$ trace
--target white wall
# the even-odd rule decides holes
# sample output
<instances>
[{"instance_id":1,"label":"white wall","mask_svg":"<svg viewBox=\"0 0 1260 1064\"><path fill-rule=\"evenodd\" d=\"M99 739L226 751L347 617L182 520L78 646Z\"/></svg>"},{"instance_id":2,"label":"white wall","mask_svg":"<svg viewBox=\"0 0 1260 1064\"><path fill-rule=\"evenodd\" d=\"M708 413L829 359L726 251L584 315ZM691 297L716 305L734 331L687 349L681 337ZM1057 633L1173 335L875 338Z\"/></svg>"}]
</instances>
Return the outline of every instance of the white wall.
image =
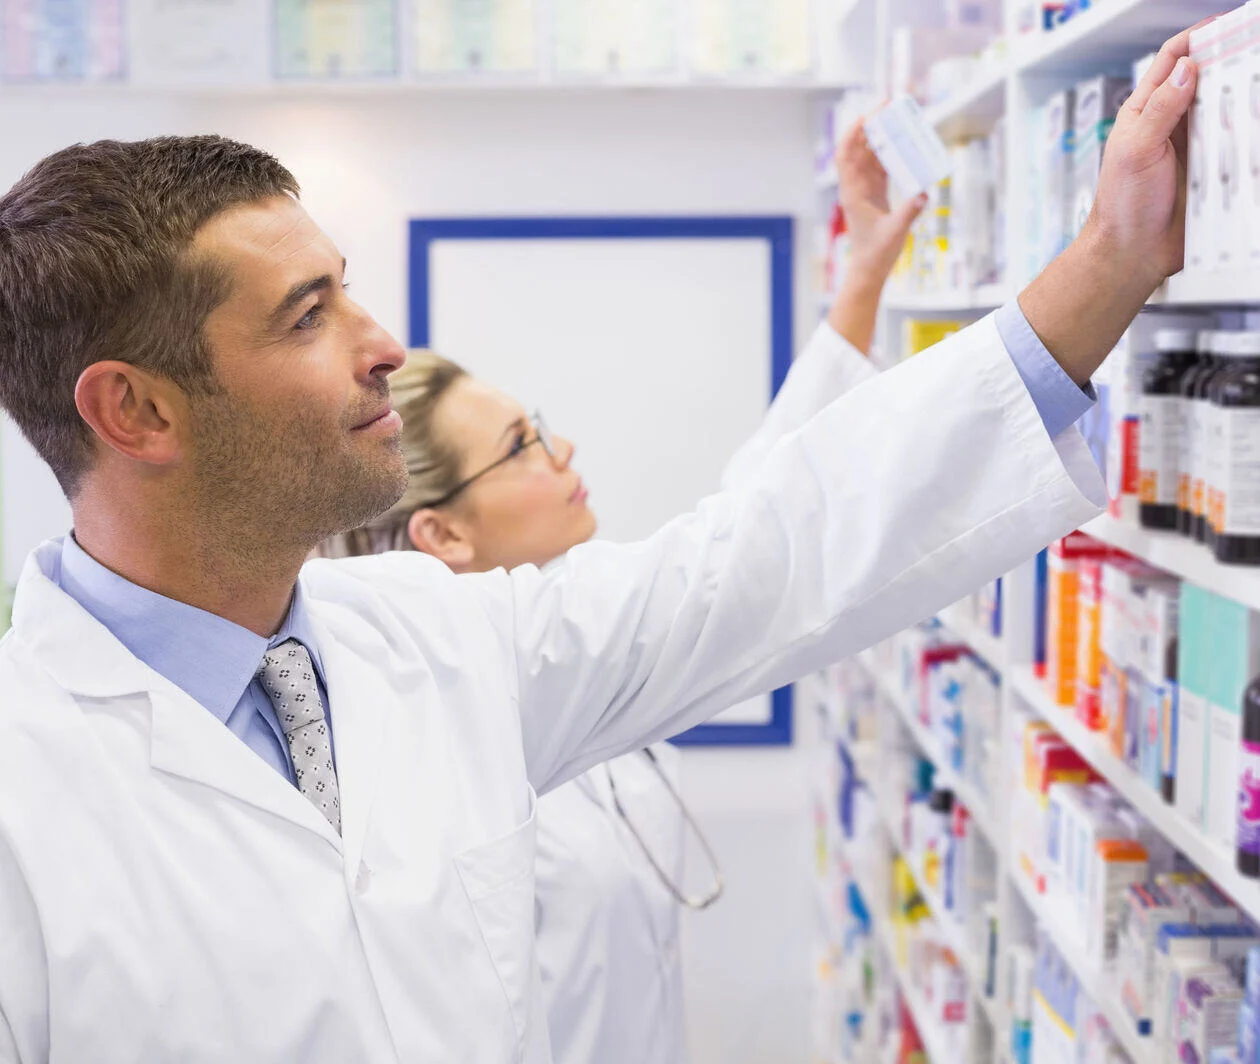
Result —
<instances>
[{"instance_id":1,"label":"white wall","mask_svg":"<svg viewBox=\"0 0 1260 1064\"><path fill-rule=\"evenodd\" d=\"M198 131L222 132L271 149L296 172L309 210L343 248L356 298L405 340L406 218L422 215L701 213L791 214L797 218L797 343L803 342L813 318L813 294L808 289L808 219L815 206L811 174L812 131L806 98L792 91L592 93L488 92L331 96L310 100L270 97L166 101L107 95L95 102L16 95L0 103L6 146L0 157L0 185L6 185L42 153L77 139ZM813 923L809 875L810 836L802 754L790 750L687 751L687 795L718 849L729 881L727 898L713 910L686 919L689 1009L695 1064L803 1064L808 1055L808 999ZM7 521L5 552L64 523L64 512L36 502L36 470L9 433L5 439L6 510L22 509L20 528Z\"/></svg>"}]
</instances>

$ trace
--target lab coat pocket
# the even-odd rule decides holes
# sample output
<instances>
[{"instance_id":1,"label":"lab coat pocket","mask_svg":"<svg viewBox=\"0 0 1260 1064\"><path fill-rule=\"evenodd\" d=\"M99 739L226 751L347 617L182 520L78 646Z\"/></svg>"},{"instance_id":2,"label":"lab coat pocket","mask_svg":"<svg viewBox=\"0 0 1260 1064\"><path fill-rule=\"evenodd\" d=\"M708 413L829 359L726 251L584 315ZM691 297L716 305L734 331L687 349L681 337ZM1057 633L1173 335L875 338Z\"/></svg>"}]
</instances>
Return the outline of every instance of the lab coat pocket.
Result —
<instances>
[{"instance_id":1,"label":"lab coat pocket","mask_svg":"<svg viewBox=\"0 0 1260 1064\"><path fill-rule=\"evenodd\" d=\"M531 787L529 813L525 822L507 834L493 841L456 855L455 865L507 1000L519 1039L524 1039L529 1017L529 1003L534 963L535 847L537 798Z\"/></svg>"}]
</instances>

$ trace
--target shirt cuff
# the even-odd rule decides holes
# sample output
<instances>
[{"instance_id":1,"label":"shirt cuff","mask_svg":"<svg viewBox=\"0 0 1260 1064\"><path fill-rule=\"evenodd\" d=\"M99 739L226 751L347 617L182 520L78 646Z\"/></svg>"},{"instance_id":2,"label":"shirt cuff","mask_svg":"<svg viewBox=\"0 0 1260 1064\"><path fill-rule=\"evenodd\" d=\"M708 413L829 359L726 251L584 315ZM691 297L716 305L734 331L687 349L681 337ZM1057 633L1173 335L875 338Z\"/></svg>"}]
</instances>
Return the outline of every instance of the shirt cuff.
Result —
<instances>
[{"instance_id":1,"label":"shirt cuff","mask_svg":"<svg viewBox=\"0 0 1260 1064\"><path fill-rule=\"evenodd\" d=\"M1012 300L1000 308L995 315L995 322L999 335L1051 438L1055 438L1081 418L1098 400L1092 383L1082 388L1073 381L1049 352L1033 330L1016 301Z\"/></svg>"}]
</instances>

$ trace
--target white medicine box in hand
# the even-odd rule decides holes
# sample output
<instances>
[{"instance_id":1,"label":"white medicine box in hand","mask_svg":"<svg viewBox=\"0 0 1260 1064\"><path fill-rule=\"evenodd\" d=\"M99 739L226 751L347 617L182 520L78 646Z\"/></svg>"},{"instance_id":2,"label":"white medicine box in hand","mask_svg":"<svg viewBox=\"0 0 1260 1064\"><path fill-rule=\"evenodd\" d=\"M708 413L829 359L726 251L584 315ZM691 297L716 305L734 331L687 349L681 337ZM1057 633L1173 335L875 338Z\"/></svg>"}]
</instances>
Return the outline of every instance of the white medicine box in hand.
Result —
<instances>
[{"instance_id":1,"label":"white medicine box in hand","mask_svg":"<svg viewBox=\"0 0 1260 1064\"><path fill-rule=\"evenodd\" d=\"M899 193L906 197L918 195L950 176L950 157L943 143L914 100L908 96L898 96L865 120L864 127L868 142Z\"/></svg>"}]
</instances>

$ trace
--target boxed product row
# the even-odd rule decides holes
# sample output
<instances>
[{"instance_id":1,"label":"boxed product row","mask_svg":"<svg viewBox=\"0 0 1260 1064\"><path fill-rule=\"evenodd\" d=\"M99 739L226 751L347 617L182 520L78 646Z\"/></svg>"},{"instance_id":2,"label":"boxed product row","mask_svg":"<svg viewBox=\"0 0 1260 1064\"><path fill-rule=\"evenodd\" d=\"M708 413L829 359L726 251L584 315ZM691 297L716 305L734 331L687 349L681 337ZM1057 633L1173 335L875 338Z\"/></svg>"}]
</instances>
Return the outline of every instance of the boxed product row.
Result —
<instances>
[{"instance_id":1,"label":"boxed product row","mask_svg":"<svg viewBox=\"0 0 1260 1064\"><path fill-rule=\"evenodd\" d=\"M1010 1026L1009 1041L1012 1059L1018 1064L1131 1064L1097 1004L1080 985L1076 975L1055 946L1051 936L1043 929L1038 929L1035 945L1015 944L1005 954L1004 986Z\"/></svg>"},{"instance_id":2,"label":"boxed product row","mask_svg":"<svg viewBox=\"0 0 1260 1064\"><path fill-rule=\"evenodd\" d=\"M1198 88L1190 116L1186 240L1186 271L1234 270L1260 264L1260 142L1260 5L1253 0L1190 34L1190 54L1199 66Z\"/></svg>"},{"instance_id":3,"label":"boxed product row","mask_svg":"<svg viewBox=\"0 0 1260 1064\"><path fill-rule=\"evenodd\" d=\"M1260 955L1260 933L1219 889L1185 862L1168 842L1089 768L1082 758L1043 722L1026 720L1022 728L1020 818L1031 830L1016 840L1020 874L1028 875L1055 918L1057 936L1073 937L1095 970L1104 974L1104 992L1116 994L1137 1035L1151 1039L1144 1059L1154 1062L1207 1061L1210 1051L1233 1051L1255 1024L1239 1026L1238 1007L1249 953ZM1073 996L1069 993L1046 1002L1054 1014L1072 1026ZM1204 1022L1203 1001L1213 999L1209 1011L1227 1009L1229 1022ZM1191 986L1191 977L1202 980L1204 987Z\"/></svg>"},{"instance_id":4,"label":"boxed product row","mask_svg":"<svg viewBox=\"0 0 1260 1064\"><path fill-rule=\"evenodd\" d=\"M1238 868L1247 875L1260 876L1260 680L1260 616L1243 605L1176 579L1079 532L1053 544L1048 552L1045 586L1045 680L1052 699L1105 738L1111 750L1206 836L1238 853Z\"/></svg>"}]
</instances>

